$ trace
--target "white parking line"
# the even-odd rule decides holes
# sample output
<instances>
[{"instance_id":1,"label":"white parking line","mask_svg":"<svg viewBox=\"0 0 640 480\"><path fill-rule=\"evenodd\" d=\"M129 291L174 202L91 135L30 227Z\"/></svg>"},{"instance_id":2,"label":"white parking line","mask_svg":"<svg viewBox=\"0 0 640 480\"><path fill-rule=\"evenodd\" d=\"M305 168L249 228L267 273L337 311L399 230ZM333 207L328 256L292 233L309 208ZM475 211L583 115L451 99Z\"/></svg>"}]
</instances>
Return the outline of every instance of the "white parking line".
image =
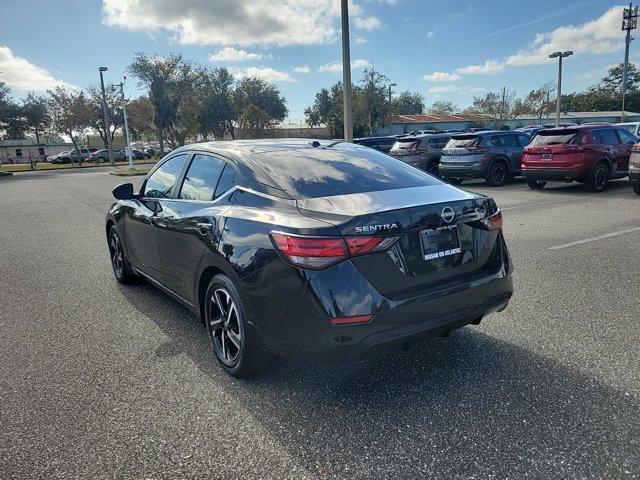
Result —
<instances>
[{"instance_id":1,"label":"white parking line","mask_svg":"<svg viewBox=\"0 0 640 480\"><path fill-rule=\"evenodd\" d=\"M582 197L573 197L572 199L568 199L549 201L532 203L523 205L519 205L508 207L501 208L502 211L514 210L515 209L525 208L542 205L555 204L560 204L567 203L578 200L583 199L589 197L580 196Z\"/></svg>"},{"instance_id":2,"label":"white parking line","mask_svg":"<svg viewBox=\"0 0 640 480\"><path fill-rule=\"evenodd\" d=\"M633 228L622 230L617 232L613 232L603 235L589 238L573 242L563 244L555 246L549 248L549 250L557 250L592 242L613 237L630 233L640 231L640 227Z\"/></svg>"}]
</instances>

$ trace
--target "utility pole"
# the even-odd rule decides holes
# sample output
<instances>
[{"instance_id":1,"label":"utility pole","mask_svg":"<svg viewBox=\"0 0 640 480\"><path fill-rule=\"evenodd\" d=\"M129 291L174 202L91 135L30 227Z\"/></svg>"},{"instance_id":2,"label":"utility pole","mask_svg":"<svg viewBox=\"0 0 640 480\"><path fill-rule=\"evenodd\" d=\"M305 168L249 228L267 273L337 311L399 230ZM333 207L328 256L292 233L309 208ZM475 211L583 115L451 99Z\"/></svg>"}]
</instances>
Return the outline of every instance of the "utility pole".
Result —
<instances>
[{"instance_id":1,"label":"utility pole","mask_svg":"<svg viewBox=\"0 0 640 480\"><path fill-rule=\"evenodd\" d=\"M341 0L342 40L343 72L343 94L344 138L346 142L353 142L353 136L352 98L351 79L350 53L349 30L348 0Z\"/></svg>"},{"instance_id":2,"label":"utility pole","mask_svg":"<svg viewBox=\"0 0 640 480\"><path fill-rule=\"evenodd\" d=\"M107 140L109 159L111 166L114 166L114 162L112 148L110 131L108 114L106 104L106 97L104 84L103 73L108 70L107 67L99 67L101 87L102 97L103 115L105 135Z\"/></svg>"},{"instance_id":3,"label":"utility pole","mask_svg":"<svg viewBox=\"0 0 640 480\"><path fill-rule=\"evenodd\" d=\"M398 85L395 83L390 83L388 87L388 94L389 108L391 108L392 94L392 87ZM391 136L392 132L392 125L389 117L389 133ZM390 113L391 115L391 111L390 109Z\"/></svg>"},{"instance_id":4,"label":"utility pole","mask_svg":"<svg viewBox=\"0 0 640 480\"><path fill-rule=\"evenodd\" d=\"M635 38L631 36L631 30L637 28L637 19L639 15L638 7L637 5L634 9L631 2L628 8L625 8L623 12L622 30L626 31L625 44L625 55L623 71L622 88L622 104L621 121L625 122L625 108L627 86L627 81L630 43Z\"/></svg>"},{"instance_id":5,"label":"utility pole","mask_svg":"<svg viewBox=\"0 0 640 480\"><path fill-rule=\"evenodd\" d=\"M119 84L121 96L121 101L124 120L125 135L127 146L126 150L129 163L129 168L133 169L132 149L131 148L129 132L128 124L128 120L126 112L126 104L124 92L124 81L126 81L126 75L123 81Z\"/></svg>"},{"instance_id":6,"label":"utility pole","mask_svg":"<svg viewBox=\"0 0 640 480\"><path fill-rule=\"evenodd\" d=\"M568 51L562 52L558 51L549 55L549 58L558 58L559 63L558 70L557 92L556 107L556 127L559 127L560 123L561 90L562 68L563 59L572 55L573 55L573 51Z\"/></svg>"},{"instance_id":7,"label":"utility pole","mask_svg":"<svg viewBox=\"0 0 640 480\"><path fill-rule=\"evenodd\" d=\"M545 107L546 115L547 123L549 118L549 113L550 95L550 90L547 90L546 99L546 103Z\"/></svg>"}]
</instances>

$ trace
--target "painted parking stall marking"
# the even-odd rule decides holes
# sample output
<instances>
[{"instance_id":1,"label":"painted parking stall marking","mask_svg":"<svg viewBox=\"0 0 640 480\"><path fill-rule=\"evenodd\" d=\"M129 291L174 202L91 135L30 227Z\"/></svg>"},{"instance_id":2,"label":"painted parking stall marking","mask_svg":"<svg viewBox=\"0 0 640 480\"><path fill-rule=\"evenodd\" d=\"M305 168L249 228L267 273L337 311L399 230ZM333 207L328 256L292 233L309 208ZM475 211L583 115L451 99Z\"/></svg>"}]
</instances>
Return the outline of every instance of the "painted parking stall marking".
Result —
<instances>
[{"instance_id":1,"label":"painted parking stall marking","mask_svg":"<svg viewBox=\"0 0 640 480\"><path fill-rule=\"evenodd\" d=\"M640 231L640 227L636 227L610 233L581 240L567 243L551 247L549 247L549 250L558 250L592 242L635 232Z\"/></svg>"}]
</instances>

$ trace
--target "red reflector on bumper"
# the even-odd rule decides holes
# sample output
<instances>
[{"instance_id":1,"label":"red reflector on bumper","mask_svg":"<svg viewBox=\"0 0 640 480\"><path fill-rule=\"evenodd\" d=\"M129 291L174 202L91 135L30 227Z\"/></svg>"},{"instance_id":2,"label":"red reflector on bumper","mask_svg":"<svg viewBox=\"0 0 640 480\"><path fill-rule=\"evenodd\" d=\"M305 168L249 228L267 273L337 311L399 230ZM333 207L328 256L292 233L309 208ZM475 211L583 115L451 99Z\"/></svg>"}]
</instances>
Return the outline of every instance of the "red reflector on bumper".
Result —
<instances>
[{"instance_id":1,"label":"red reflector on bumper","mask_svg":"<svg viewBox=\"0 0 640 480\"><path fill-rule=\"evenodd\" d=\"M356 324L365 323L369 322L373 317L373 315L364 315L362 316L343 317L337 318L331 318L331 324L333 325Z\"/></svg>"}]
</instances>

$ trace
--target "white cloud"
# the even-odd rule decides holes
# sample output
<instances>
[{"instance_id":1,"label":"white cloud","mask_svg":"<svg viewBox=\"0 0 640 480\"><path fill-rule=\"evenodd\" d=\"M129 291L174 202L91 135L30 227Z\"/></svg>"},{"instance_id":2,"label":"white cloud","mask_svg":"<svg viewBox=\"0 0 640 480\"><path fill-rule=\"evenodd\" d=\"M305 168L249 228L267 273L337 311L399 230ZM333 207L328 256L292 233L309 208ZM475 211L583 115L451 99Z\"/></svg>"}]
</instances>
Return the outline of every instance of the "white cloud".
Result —
<instances>
[{"instance_id":1,"label":"white cloud","mask_svg":"<svg viewBox=\"0 0 640 480\"><path fill-rule=\"evenodd\" d=\"M254 60L260 60L264 58L264 55L260 53L251 53L246 51L242 49L236 49L232 47L225 47L208 57L210 61L217 62L238 62Z\"/></svg>"},{"instance_id":2,"label":"white cloud","mask_svg":"<svg viewBox=\"0 0 640 480\"><path fill-rule=\"evenodd\" d=\"M360 45L368 43L368 40L362 37L357 37L355 40L355 45Z\"/></svg>"},{"instance_id":3,"label":"white cloud","mask_svg":"<svg viewBox=\"0 0 640 480\"><path fill-rule=\"evenodd\" d=\"M336 61L337 62L328 63L319 67L317 71L322 72L338 73L342 71L342 62ZM358 59L351 62L351 68L353 69L366 68L370 67L370 63L366 60L362 59Z\"/></svg>"},{"instance_id":4,"label":"white cloud","mask_svg":"<svg viewBox=\"0 0 640 480\"><path fill-rule=\"evenodd\" d=\"M459 93L482 93L488 91L481 87L469 87L449 85L444 86L434 86L427 89L427 94L432 95L448 94Z\"/></svg>"},{"instance_id":5,"label":"white cloud","mask_svg":"<svg viewBox=\"0 0 640 480\"><path fill-rule=\"evenodd\" d=\"M435 32L433 31L428 31L426 35L427 39L428 39L432 38Z\"/></svg>"},{"instance_id":6,"label":"white cloud","mask_svg":"<svg viewBox=\"0 0 640 480\"><path fill-rule=\"evenodd\" d=\"M461 76L455 73L441 72L434 72L432 73L423 75L422 79L427 81L434 82L446 82L457 81L461 79Z\"/></svg>"},{"instance_id":7,"label":"white cloud","mask_svg":"<svg viewBox=\"0 0 640 480\"><path fill-rule=\"evenodd\" d=\"M483 74L492 74L501 73L505 68L505 64L494 60L487 60L484 64L474 65L470 65L465 67L459 68L454 71L454 74L464 75Z\"/></svg>"},{"instance_id":8,"label":"white cloud","mask_svg":"<svg viewBox=\"0 0 640 480\"><path fill-rule=\"evenodd\" d=\"M287 83L296 82L296 80L290 76L290 73L279 71L269 67L231 67L229 69L230 73L239 78L250 77L255 77L260 78L268 82L279 83Z\"/></svg>"},{"instance_id":9,"label":"white cloud","mask_svg":"<svg viewBox=\"0 0 640 480\"><path fill-rule=\"evenodd\" d=\"M107 26L124 28L134 31L144 31L152 35L163 31L170 33L179 44L220 45L238 45L242 46L267 44L288 45L305 45L330 43L336 40L339 33L335 26L340 17L340 3L333 0L296 0L237 2L229 2L224 0L103 0L103 21ZM362 14L357 5L352 5L352 15Z\"/></svg>"},{"instance_id":10,"label":"white cloud","mask_svg":"<svg viewBox=\"0 0 640 480\"><path fill-rule=\"evenodd\" d=\"M305 64L305 65L294 67L293 70L298 73L305 74L312 72L309 66Z\"/></svg>"},{"instance_id":11,"label":"white cloud","mask_svg":"<svg viewBox=\"0 0 640 480\"><path fill-rule=\"evenodd\" d=\"M45 69L31 63L26 59L15 55L9 47L0 45L0 71L2 74L0 78L8 86L14 89L25 92L32 91L42 91L54 88L60 86L76 90L80 88L69 83L55 78Z\"/></svg>"},{"instance_id":12,"label":"white cloud","mask_svg":"<svg viewBox=\"0 0 640 480\"><path fill-rule=\"evenodd\" d=\"M357 29L361 29L369 31L373 31L382 28L382 24L378 18L374 16L368 17L355 17L354 24Z\"/></svg>"},{"instance_id":13,"label":"white cloud","mask_svg":"<svg viewBox=\"0 0 640 480\"><path fill-rule=\"evenodd\" d=\"M593 54L597 55L614 53L624 47L624 33L619 29L623 6L614 6L597 18L577 26L570 25L557 28L549 32L536 34L532 41L524 48L500 61L491 59L479 64L470 65L455 69L451 75L459 75L494 74L501 73L512 67L549 64L550 60L547 56L556 51L572 50L576 56L586 54ZM425 77L440 74L445 72L436 72Z\"/></svg>"}]
</instances>

